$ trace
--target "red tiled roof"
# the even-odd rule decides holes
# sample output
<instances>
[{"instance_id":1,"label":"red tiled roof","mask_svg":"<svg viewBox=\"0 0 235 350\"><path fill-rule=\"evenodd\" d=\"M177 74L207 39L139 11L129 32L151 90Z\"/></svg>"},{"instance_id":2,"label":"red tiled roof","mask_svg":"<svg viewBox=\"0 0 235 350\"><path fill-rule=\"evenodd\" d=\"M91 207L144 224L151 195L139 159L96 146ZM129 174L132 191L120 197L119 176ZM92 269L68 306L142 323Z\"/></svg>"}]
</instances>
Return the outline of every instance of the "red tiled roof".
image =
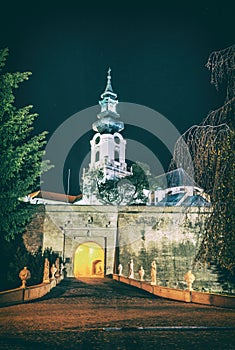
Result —
<instances>
[{"instance_id":1,"label":"red tiled roof","mask_svg":"<svg viewBox=\"0 0 235 350\"><path fill-rule=\"evenodd\" d=\"M58 201L63 202L73 203L77 200L81 199L82 198L82 194L76 195L75 196L63 194L59 193L44 191L39 190L28 195L33 199L36 198L41 198Z\"/></svg>"}]
</instances>

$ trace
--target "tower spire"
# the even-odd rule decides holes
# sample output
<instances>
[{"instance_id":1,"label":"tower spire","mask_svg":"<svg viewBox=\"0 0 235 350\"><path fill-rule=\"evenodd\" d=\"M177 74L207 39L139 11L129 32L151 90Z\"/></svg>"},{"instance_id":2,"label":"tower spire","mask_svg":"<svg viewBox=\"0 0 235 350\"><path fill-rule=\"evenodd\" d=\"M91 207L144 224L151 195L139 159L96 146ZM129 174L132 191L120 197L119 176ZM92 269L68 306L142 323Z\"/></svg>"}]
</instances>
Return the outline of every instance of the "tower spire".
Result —
<instances>
[{"instance_id":1,"label":"tower spire","mask_svg":"<svg viewBox=\"0 0 235 350\"><path fill-rule=\"evenodd\" d=\"M107 85L105 91L109 91L113 92L112 86L111 83L111 70L110 66L108 70L107 81Z\"/></svg>"},{"instance_id":2,"label":"tower spire","mask_svg":"<svg viewBox=\"0 0 235 350\"><path fill-rule=\"evenodd\" d=\"M101 95L101 97L102 99L107 96L109 96L114 99L118 98L117 97L117 94L114 93L113 90L111 82L111 68L109 67L107 74L107 82L105 90Z\"/></svg>"},{"instance_id":3,"label":"tower spire","mask_svg":"<svg viewBox=\"0 0 235 350\"><path fill-rule=\"evenodd\" d=\"M120 121L116 120L120 117L116 110L116 107L118 103L117 96L113 91L111 83L111 68L109 68L107 74L107 82L105 90L101 95L101 99L99 102L101 109L100 113L97 116L98 120L92 125L94 131L101 133L112 133L119 132L124 129L124 123Z\"/></svg>"}]
</instances>

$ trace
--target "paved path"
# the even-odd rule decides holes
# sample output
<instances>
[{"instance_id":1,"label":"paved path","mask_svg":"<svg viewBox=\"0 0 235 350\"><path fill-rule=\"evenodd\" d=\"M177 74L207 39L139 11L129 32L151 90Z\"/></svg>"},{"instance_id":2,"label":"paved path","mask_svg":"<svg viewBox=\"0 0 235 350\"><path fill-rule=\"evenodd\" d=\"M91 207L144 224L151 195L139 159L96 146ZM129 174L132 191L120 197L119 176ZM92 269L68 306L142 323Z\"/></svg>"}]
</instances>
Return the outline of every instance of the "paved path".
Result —
<instances>
[{"instance_id":1,"label":"paved path","mask_svg":"<svg viewBox=\"0 0 235 350\"><path fill-rule=\"evenodd\" d=\"M6 307L0 309L0 349L82 349L110 350L123 349L189 349L208 350L235 349L235 314L234 310L170 301L158 298L137 289L110 279L82 279L78 281L74 279L68 279L63 281L45 297L39 301L30 302L26 304ZM195 326L199 328L190 328Z\"/></svg>"}]
</instances>

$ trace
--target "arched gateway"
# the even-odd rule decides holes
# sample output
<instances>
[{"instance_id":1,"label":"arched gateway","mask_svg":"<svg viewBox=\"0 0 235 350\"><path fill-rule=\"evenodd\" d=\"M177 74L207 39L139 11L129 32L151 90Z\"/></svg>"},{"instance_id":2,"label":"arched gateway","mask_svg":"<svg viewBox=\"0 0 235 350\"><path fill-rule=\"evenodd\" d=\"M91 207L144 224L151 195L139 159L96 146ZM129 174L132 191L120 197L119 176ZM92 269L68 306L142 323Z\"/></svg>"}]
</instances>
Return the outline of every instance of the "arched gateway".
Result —
<instances>
[{"instance_id":1,"label":"arched gateway","mask_svg":"<svg viewBox=\"0 0 235 350\"><path fill-rule=\"evenodd\" d=\"M83 277L104 277L104 252L103 248L98 245L97 243L93 242L86 242L79 245L75 253L74 262L74 275L76 278Z\"/></svg>"}]
</instances>

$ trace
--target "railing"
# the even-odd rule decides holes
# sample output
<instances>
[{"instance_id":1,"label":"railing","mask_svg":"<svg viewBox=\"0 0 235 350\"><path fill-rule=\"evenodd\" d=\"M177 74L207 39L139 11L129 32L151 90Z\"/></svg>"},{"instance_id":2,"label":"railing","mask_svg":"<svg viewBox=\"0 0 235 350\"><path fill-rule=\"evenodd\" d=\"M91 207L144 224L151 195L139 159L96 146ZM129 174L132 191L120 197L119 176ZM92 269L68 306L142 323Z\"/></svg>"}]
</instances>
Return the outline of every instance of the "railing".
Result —
<instances>
[{"instance_id":1,"label":"railing","mask_svg":"<svg viewBox=\"0 0 235 350\"><path fill-rule=\"evenodd\" d=\"M56 287L56 286L61 280L61 276L51 281L49 282L51 283L43 283L38 285L26 287L27 288L18 288L10 290L0 292L0 306L5 306L19 304L32 300L37 299L42 297L51 291L52 288Z\"/></svg>"},{"instance_id":2,"label":"railing","mask_svg":"<svg viewBox=\"0 0 235 350\"><path fill-rule=\"evenodd\" d=\"M113 279L118 281L138 288L146 291L159 297L165 298L167 299L186 302L190 303L194 303L206 305L222 307L235 308L235 296L217 295L217 294L202 292L193 291L177 289L159 286L157 285L151 285L149 282L132 279L121 275L113 274Z\"/></svg>"}]
</instances>

